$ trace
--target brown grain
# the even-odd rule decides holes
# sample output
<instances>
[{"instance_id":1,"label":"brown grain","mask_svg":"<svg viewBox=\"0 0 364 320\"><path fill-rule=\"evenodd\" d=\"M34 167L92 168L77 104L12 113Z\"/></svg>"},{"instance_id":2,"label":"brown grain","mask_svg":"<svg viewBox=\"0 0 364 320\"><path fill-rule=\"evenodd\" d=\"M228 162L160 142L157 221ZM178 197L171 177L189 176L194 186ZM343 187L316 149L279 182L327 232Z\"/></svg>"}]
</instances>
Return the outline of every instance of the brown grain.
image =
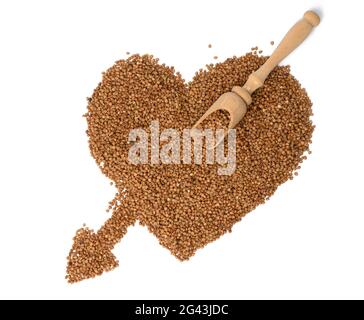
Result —
<instances>
[{"instance_id":1,"label":"brown grain","mask_svg":"<svg viewBox=\"0 0 364 320\"><path fill-rule=\"evenodd\" d=\"M115 199L108 205L113 215L97 233L87 228L78 229L68 259L67 276L68 282L75 282L98 275L116 267L119 263L110 251L126 232L128 227L138 221L157 237L160 243L180 260L189 259L198 250L231 230L235 223L248 213L271 197L279 185L292 178L306 156L314 127L310 119L312 113L310 100L306 92L291 74L288 65L275 68L266 81L263 87L253 94L253 102L237 128L237 167L233 176L220 176L216 174L217 165L132 165L128 163L128 133L132 128L143 128L147 131L152 120L159 120L161 128L174 128L181 130L192 126L222 93L230 91L234 85L243 85L248 76L266 61L267 57L261 57L249 53L241 57L234 57L198 71L191 82L186 84L181 75L149 55L132 55L128 59L118 61L104 73L102 81L89 99L87 115L89 144L91 153L102 172L113 181L118 191Z\"/></svg>"}]
</instances>

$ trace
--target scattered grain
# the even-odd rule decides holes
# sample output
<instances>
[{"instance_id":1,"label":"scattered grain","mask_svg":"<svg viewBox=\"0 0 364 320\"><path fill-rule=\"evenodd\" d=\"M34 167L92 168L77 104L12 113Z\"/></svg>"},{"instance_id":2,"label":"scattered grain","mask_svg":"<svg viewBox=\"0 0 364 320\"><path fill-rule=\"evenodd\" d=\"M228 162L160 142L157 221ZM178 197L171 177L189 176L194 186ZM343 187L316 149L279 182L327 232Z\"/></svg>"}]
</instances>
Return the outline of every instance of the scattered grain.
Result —
<instances>
[{"instance_id":1,"label":"scattered grain","mask_svg":"<svg viewBox=\"0 0 364 320\"><path fill-rule=\"evenodd\" d=\"M310 100L306 92L291 74L288 66L280 66L274 69L261 89L253 94L253 101L244 118L237 127L237 168L232 176L217 176L218 165L203 166L195 165L130 165L128 161L128 134L132 128L143 128L148 131L151 120L159 119L161 130L172 127L180 130L191 127L222 93L230 91L234 85L243 85L250 74L261 66L268 59L249 53L241 57L233 57L197 72L192 81L186 84L180 74L176 73L173 67L168 67L149 55L132 55L128 59L119 61L104 73L102 82L98 85L88 103L87 119L90 150L102 172L114 182L118 192L115 198L109 205L113 215L97 233L85 227L77 231L72 248L68 257L67 276L68 282L75 282L98 275L119 265L111 250L126 232L128 227L137 221L148 228L170 252L180 260L187 260L200 248L232 230L233 225L248 213L271 197L279 185L292 178L303 160L308 149L314 127L310 119L312 113Z\"/></svg>"}]
</instances>

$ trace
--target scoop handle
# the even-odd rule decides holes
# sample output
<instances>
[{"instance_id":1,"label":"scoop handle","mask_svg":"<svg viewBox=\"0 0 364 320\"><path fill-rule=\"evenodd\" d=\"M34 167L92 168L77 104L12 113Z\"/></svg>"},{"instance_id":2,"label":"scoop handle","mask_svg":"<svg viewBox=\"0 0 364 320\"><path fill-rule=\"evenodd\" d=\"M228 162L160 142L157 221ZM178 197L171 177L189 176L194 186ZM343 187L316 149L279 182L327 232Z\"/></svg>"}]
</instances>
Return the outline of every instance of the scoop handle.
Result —
<instances>
[{"instance_id":1,"label":"scoop handle","mask_svg":"<svg viewBox=\"0 0 364 320\"><path fill-rule=\"evenodd\" d=\"M307 11L301 19L293 25L291 29L287 33L278 46L267 61L255 72L250 76L244 87L250 94L263 85L264 81L272 70L286 57L295 49L306 39L316 25L317 26L320 22L320 17L313 11Z\"/></svg>"}]
</instances>

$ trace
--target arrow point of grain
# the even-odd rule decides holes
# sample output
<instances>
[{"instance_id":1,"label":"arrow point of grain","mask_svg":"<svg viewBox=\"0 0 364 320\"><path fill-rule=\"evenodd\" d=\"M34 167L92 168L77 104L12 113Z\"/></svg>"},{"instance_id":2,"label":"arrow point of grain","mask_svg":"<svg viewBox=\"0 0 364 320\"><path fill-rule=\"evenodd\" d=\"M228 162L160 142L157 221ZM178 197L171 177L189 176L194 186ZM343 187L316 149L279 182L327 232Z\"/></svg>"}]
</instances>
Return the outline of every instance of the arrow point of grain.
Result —
<instances>
[{"instance_id":1,"label":"arrow point of grain","mask_svg":"<svg viewBox=\"0 0 364 320\"><path fill-rule=\"evenodd\" d=\"M118 266L118 261L111 251L112 247L100 239L100 236L91 229L86 227L78 229L74 238L74 242L67 259L68 261L66 278L69 283L73 283L100 275L104 272L112 270Z\"/></svg>"},{"instance_id":2,"label":"arrow point of grain","mask_svg":"<svg viewBox=\"0 0 364 320\"><path fill-rule=\"evenodd\" d=\"M136 215L128 211L126 206L119 206L113 209L112 215L96 233L93 230L86 227L79 229L73 239L73 244L68 256L66 279L69 283L74 283L100 275L105 272L110 271L117 267L120 264L112 252L114 247L123 237L127 232L128 227L132 225L136 222Z\"/></svg>"}]
</instances>

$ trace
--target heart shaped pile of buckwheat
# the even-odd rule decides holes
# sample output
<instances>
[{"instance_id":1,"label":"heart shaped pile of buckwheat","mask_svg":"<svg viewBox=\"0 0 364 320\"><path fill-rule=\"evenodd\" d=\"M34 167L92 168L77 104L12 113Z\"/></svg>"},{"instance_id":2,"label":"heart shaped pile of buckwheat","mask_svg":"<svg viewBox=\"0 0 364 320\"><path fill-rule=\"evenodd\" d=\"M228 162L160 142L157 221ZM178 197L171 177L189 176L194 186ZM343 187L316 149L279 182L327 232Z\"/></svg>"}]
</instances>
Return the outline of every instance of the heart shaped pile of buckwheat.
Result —
<instances>
[{"instance_id":1,"label":"heart shaped pile of buckwheat","mask_svg":"<svg viewBox=\"0 0 364 320\"><path fill-rule=\"evenodd\" d=\"M88 110L86 114L90 150L102 172L112 180L118 190L115 199L110 202L111 217L97 233L87 228L78 229L68 260L67 278L71 283L100 274L115 267L118 263L110 251L126 232L127 227L137 222L147 227L172 254L181 260L189 259L196 251L232 229L233 225L249 212L272 196L277 187L295 175L309 148L314 127L310 119L312 113L311 102L306 92L291 74L288 66L277 66L263 85L253 96L253 101L244 118L236 129L236 166L232 175L218 175L217 170L222 164L190 164L178 163L166 164L150 161L151 151L149 147L147 163L137 165L130 163L128 156L133 143L129 141L130 130L137 128L143 129L150 141L152 122L157 123L159 132L172 127L180 132L194 124L222 93L230 91L233 86L244 84L250 74L261 66L268 59L248 52L245 56L229 58L225 62L209 65L197 72L190 83L186 83L178 72L149 55L134 55L125 60L118 61L103 74L102 80L88 100Z\"/></svg>"}]
</instances>

